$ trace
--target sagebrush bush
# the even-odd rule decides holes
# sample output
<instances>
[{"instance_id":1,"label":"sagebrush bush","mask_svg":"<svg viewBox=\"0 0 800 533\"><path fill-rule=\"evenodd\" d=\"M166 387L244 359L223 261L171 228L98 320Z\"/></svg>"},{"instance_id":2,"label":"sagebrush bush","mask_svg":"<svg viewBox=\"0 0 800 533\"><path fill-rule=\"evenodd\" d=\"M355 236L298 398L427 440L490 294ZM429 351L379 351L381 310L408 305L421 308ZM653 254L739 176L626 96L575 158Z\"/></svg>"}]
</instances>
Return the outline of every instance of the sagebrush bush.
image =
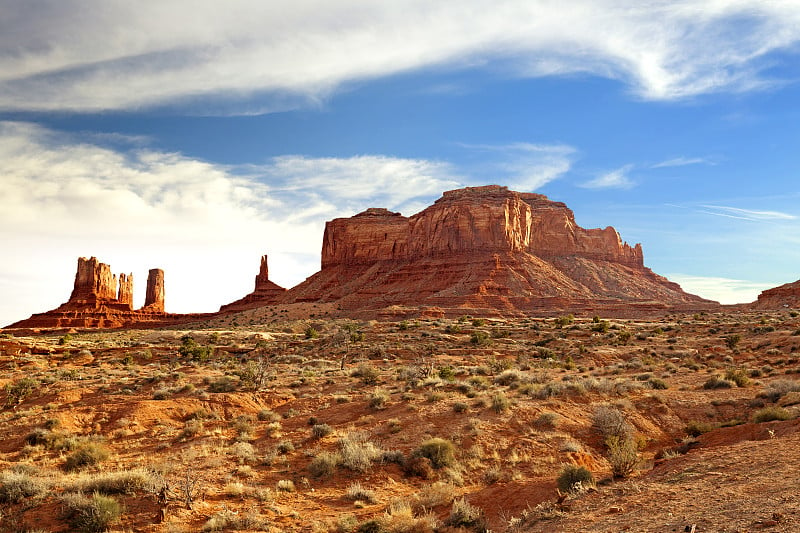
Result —
<instances>
[{"instance_id":1,"label":"sagebrush bush","mask_svg":"<svg viewBox=\"0 0 800 533\"><path fill-rule=\"evenodd\" d=\"M585 489L594 485L594 478L591 472L584 467L570 464L563 465L563 467L557 479L557 483L559 490L565 493L577 492L581 489Z\"/></svg>"},{"instance_id":2,"label":"sagebrush bush","mask_svg":"<svg viewBox=\"0 0 800 533\"><path fill-rule=\"evenodd\" d=\"M726 379L720 376L713 376L704 383L703 388L709 390L713 389L732 388L735 384L734 382Z\"/></svg>"},{"instance_id":3,"label":"sagebrush bush","mask_svg":"<svg viewBox=\"0 0 800 533\"><path fill-rule=\"evenodd\" d=\"M487 522L484 511L480 508L467 502L464 497L454 501L452 507L449 517L446 521L446 525L457 527L466 527L478 532L483 532L487 531L488 522Z\"/></svg>"},{"instance_id":4,"label":"sagebrush bush","mask_svg":"<svg viewBox=\"0 0 800 533\"><path fill-rule=\"evenodd\" d=\"M441 438L431 438L424 442L414 451L412 455L418 457L424 457L430 460L432 466L435 468L449 467L455 465L456 461L455 454L455 447L453 443L448 440Z\"/></svg>"},{"instance_id":5,"label":"sagebrush bush","mask_svg":"<svg viewBox=\"0 0 800 533\"><path fill-rule=\"evenodd\" d=\"M375 491L364 487L359 482L355 482L348 487L345 494L346 498L352 501L363 501L369 503L375 503L377 499Z\"/></svg>"},{"instance_id":6,"label":"sagebrush bush","mask_svg":"<svg viewBox=\"0 0 800 533\"><path fill-rule=\"evenodd\" d=\"M333 429L330 425L323 423L319 423L313 425L311 429L311 436L316 439L322 438L332 433Z\"/></svg>"},{"instance_id":7,"label":"sagebrush bush","mask_svg":"<svg viewBox=\"0 0 800 533\"><path fill-rule=\"evenodd\" d=\"M321 452L313 458L308 467L308 469L312 476L318 478L331 476L335 473L336 469L340 462L340 457L338 453L328 452Z\"/></svg>"},{"instance_id":8,"label":"sagebrush bush","mask_svg":"<svg viewBox=\"0 0 800 533\"><path fill-rule=\"evenodd\" d=\"M368 440L368 436L364 433L358 432L352 432L339 440L339 456L340 460L339 464L344 467L357 472L365 472L371 468L373 461L381 459L383 452L377 445Z\"/></svg>"},{"instance_id":9,"label":"sagebrush bush","mask_svg":"<svg viewBox=\"0 0 800 533\"><path fill-rule=\"evenodd\" d=\"M0 503L18 503L29 498L33 498L44 494L49 488L49 483L45 480L39 479L25 472L3 471L0 475Z\"/></svg>"},{"instance_id":10,"label":"sagebrush bush","mask_svg":"<svg viewBox=\"0 0 800 533\"><path fill-rule=\"evenodd\" d=\"M511 406L511 402L506 395L501 392L495 392L491 397L491 404L492 408L495 412L499 414L509 410Z\"/></svg>"},{"instance_id":11,"label":"sagebrush bush","mask_svg":"<svg viewBox=\"0 0 800 533\"><path fill-rule=\"evenodd\" d=\"M151 471L144 469L127 470L97 473L84 475L68 486L67 490L74 492L112 494L133 494L139 491L155 491L158 484L157 476Z\"/></svg>"},{"instance_id":12,"label":"sagebrush bush","mask_svg":"<svg viewBox=\"0 0 800 533\"><path fill-rule=\"evenodd\" d=\"M633 433L633 428L627 420L622 412L615 408L608 405L602 405L593 411L592 419L593 425L602 435L606 440L610 437L616 437L622 439L628 439Z\"/></svg>"}]
</instances>

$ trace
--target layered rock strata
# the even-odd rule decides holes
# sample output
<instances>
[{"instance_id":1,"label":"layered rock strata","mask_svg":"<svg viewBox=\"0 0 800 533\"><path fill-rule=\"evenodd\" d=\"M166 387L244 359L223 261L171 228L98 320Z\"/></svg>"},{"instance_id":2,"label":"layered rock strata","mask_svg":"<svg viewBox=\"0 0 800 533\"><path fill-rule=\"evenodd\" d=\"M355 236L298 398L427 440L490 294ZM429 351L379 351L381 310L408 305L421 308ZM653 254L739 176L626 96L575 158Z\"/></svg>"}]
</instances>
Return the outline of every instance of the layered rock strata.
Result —
<instances>
[{"instance_id":1,"label":"layered rock strata","mask_svg":"<svg viewBox=\"0 0 800 533\"><path fill-rule=\"evenodd\" d=\"M432 307L461 312L466 309L505 314L627 307L652 310L682 307L701 308L717 304L684 292L679 286L645 268L641 246L624 243L615 228L585 229L576 224L572 210L539 194L513 192L502 186L485 186L448 191L431 206L410 218L382 209L370 209L352 217L328 221L323 239L321 271L291 290L282 301L311 302L337 302L344 311L373 311L393 306Z\"/></svg>"},{"instance_id":2,"label":"layered rock strata","mask_svg":"<svg viewBox=\"0 0 800 533\"><path fill-rule=\"evenodd\" d=\"M758 309L775 309L800 308L800 280L794 282L785 284L774 288L763 291L758 297L757 301L750 305Z\"/></svg>"}]
</instances>

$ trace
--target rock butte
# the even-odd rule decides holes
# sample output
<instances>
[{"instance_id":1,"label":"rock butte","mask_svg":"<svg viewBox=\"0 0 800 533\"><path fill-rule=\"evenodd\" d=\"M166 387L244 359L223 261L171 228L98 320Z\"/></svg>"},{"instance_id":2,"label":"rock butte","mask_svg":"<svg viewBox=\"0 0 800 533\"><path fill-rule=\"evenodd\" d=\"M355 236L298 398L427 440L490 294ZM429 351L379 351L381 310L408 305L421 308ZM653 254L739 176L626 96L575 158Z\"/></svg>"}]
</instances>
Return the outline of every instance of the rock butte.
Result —
<instances>
[{"instance_id":1,"label":"rock butte","mask_svg":"<svg viewBox=\"0 0 800 533\"><path fill-rule=\"evenodd\" d=\"M321 270L288 291L269 280L267 256L263 256L253 292L236 301L222 306L218 315L266 306L311 303L334 303L342 316L390 319L415 316L458 316L466 314L496 316L549 315L565 312L634 316L659 314L670 311L716 310L720 304L684 292L679 286L644 266L642 246L624 243L615 228L585 229L576 224L572 210L539 194L514 192L503 186L492 185L447 191L432 205L410 218L381 208L371 208L352 217L334 219L326 224L322 245ZM162 270L150 270L145 307L137 311L132 310L132 276L120 275L119 287L107 264L81 257L71 300L51 312L38 314L9 327L123 327L177 323L211 315L177 315L164 313L164 282Z\"/></svg>"},{"instance_id":2,"label":"rock butte","mask_svg":"<svg viewBox=\"0 0 800 533\"><path fill-rule=\"evenodd\" d=\"M178 315L164 313L164 272L160 269L151 269L148 276L145 306L138 310L133 309L133 274L120 274L118 282L109 265L98 261L95 257L88 258L80 257L77 264L77 269L73 290L68 301L55 309L44 313L35 314L25 320L13 324L8 328L113 328L137 326L160 326L183 322L206 315Z\"/></svg>"},{"instance_id":3,"label":"rock butte","mask_svg":"<svg viewBox=\"0 0 800 533\"><path fill-rule=\"evenodd\" d=\"M800 307L800 280L794 282L785 284L774 288L763 291L758 297L757 301L750 305L757 309L771 309L794 308Z\"/></svg>"}]
</instances>

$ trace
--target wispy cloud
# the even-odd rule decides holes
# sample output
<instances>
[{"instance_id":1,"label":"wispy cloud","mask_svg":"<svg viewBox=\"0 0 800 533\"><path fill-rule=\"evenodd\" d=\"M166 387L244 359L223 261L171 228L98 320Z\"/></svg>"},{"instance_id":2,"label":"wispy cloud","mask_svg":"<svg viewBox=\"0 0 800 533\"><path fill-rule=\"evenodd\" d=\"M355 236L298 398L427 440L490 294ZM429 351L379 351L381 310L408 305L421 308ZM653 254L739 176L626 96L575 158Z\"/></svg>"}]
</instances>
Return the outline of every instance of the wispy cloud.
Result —
<instances>
[{"instance_id":1,"label":"wispy cloud","mask_svg":"<svg viewBox=\"0 0 800 533\"><path fill-rule=\"evenodd\" d=\"M560 178L571 169L574 158L578 152L576 148L563 144L512 143L505 145L477 145L461 144L462 147L472 152L473 158L477 158L476 163L469 168L462 169L463 173L479 181L488 176L499 183L507 185L514 190L525 191L534 191L551 182Z\"/></svg>"},{"instance_id":2,"label":"wispy cloud","mask_svg":"<svg viewBox=\"0 0 800 533\"><path fill-rule=\"evenodd\" d=\"M794 220L798 218L796 215L777 211L770 211L746 209L727 206L708 205L701 206L706 209L702 212L712 215L754 221L777 220Z\"/></svg>"},{"instance_id":3,"label":"wispy cloud","mask_svg":"<svg viewBox=\"0 0 800 533\"><path fill-rule=\"evenodd\" d=\"M706 158L695 158L679 157L670 159L651 165L651 168L660 168L677 167L695 165L711 165L715 164L713 160Z\"/></svg>"},{"instance_id":4,"label":"wispy cloud","mask_svg":"<svg viewBox=\"0 0 800 533\"><path fill-rule=\"evenodd\" d=\"M750 281L718 277L707 277L683 274L667 274L667 278L679 284L685 291L725 304L747 303L755 301L760 293L779 284L759 283Z\"/></svg>"},{"instance_id":5,"label":"wispy cloud","mask_svg":"<svg viewBox=\"0 0 800 533\"><path fill-rule=\"evenodd\" d=\"M776 84L765 72L776 61L774 52L794 53L800 37L800 9L795 2L731 1L654 1L639 5L617 0L575 0L566 5L540 0L463 0L456 2L406 0L402 3L312 0L288 3L230 0L222 10L217 3L182 0L105 3L81 9L73 1L48 0L32 3L6 1L0 24L0 109L92 111L174 105L195 109L197 104L212 113L259 113L317 103L345 83L427 68L503 68L519 76L533 77L585 73L621 80L639 97L652 100L670 100L723 91L751 91Z\"/></svg>"},{"instance_id":6,"label":"wispy cloud","mask_svg":"<svg viewBox=\"0 0 800 533\"><path fill-rule=\"evenodd\" d=\"M610 188L627 189L631 188L636 184L629 178L628 173L633 169L633 165L625 165L625 166L603 174L594 179L580 185L581 187L595 189L603 189Z\"/></svg>"}]
</instances>

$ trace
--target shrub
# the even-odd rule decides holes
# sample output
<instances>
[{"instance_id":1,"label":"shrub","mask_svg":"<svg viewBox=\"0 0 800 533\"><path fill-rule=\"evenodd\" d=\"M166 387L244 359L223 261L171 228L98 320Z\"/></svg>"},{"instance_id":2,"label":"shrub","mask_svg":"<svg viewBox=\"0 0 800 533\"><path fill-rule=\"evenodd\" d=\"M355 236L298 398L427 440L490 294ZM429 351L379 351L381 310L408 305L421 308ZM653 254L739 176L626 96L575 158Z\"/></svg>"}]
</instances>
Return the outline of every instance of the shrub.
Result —
<instances>
[{"instance_id":1,"label":"shrub","mask_svg":"<svg viewBox=\"0 0 800 533\"><path fill-rule=\"evenodd\" d=\"M753 421L756 423L760 423L778 420L782 421L792 419L793 417L791 413L782 407L770 406L757 410L753 415Z\"/></svg>"},{"instance_id":2,"label":"shrub","mask_svg":"<svg viewBox=\"0 0 800 533\"><path fill-rule=\"evenodd\" d=\"M703 388L708 390L713 389L731 388L735 385L734 382L725 379L719 376L713 376L704 383Z\"/></svg>"},{"instance_id":3,"label":"shrub","mask_svg":"<svg viewBox=\"0 0 800 533\"><path fill-rule=\"evenodd\" d=\"M254 513L250 513L242 515L226 509L211 516L204 524L201 531L205 532L209 532L229 530L251 530L266 531L269 526L269 522L260 515Z\"/></svg>"},{"instance_id":4,"label":"shrub","mask_svg":"<svg viewBox=\"0 0 800 533\"><path fill-rule=\"evenodd\" d=\"M453 411L456 413L463 413L467 411L469 407L467 403L465 402L458 401L453 404Z\"/></svg>"},{"instance_id":5,"label":"shrub","mask_svg":"<svg viewBox=\"0 0 800 533\"><path fill-rule=\"evenodd\" d=\"M446 521L446 525L457 527L469 527L475 531L482 532L487 531L488 523L482 509L467 502L464 497L454 501L449 517Z\"/></svg>"},{"instance_id":6,"label":"shrub","mask_svg":"<svg viewBox=\"0 0 800 533\"><path fill-rule=\"evenodd\" d=\"M352 376L361 378L362 383L366 385L375 385L378 381L379 375L379 371L371 365L367 363L361 363L351 374Z\"/></svg>"},{"instance_id":7,"label":"shrub","mask_svg":"<svg viewBox=\"0 0 800 533\"><path fill-rule=\"evenodd\" d=\"M773 402L777 401L783 396L791 392L800 392L800 381L788 380L777 380L769 383L763 395L768 399Z\"/></svg>"},{"instance_id":8,"label":"shrub","mask_svg":"<svg viewBox=\"0 0 800 533\"><path fill-rule=\"evenodd\" d=\"M263 409L258 412L257 417L258 420L261 421L276 422L282 420L282 416L269 409Z\"/></svg>"},{"instance_id":9,"label":"shrub","mask_svg":"<svg viewBox=\"0 0 800 533\"><path fill-rule=\"evenodd\" d=\"M633 434L633 428L630 423L626 420L622 412L617 409L607 405L604 405L597 408L592 415L593 426L600 431L605 440L611 437L616 437L620 439L627 439Z\"/></svg>"},{"instance_id":10,"label":"shrub","mask_svg":"<svg viewBox=\"0 0 800 533\"><path fill-rule=\"evenodd\" d=\"M452 483L438 482L424 486L414 497L414 507L418 509L431 509L449 504L453 502L457 493L456 487Z\"/></svg>"},{"instance_id":11,"label":"shrub","mask_svg":"<svg viewBox=\"0 0 800 533\"><path fill-rule=\"evenodd\" d=\"M276 490L280 492L295 492L296 488L292 480L283 479L276 482Z\"/></svg>"},{"instance_id":12,"label":"shrub","mask_svg":"<svg viewBox=\"0 0 800 533\"><path fill-rule=\"evenodd\" d=\"M137 491L155 491L157 483L153 473L144 469L134 469L119 471L98 473L83 477L75 482L69 489L71 491L87 493L118 494L133 494Z\"/></svg>"},{"instance_id":13,"label":"shrub","mask_svg":"<svg viewBox=\"0 0 800 533\"><path fill-rule=\"evenodd\" d=\"M340 462L340 458L339 454L330 452L321 452L310 462L308 469L312 476L318 478L332 476L335 472L336 468Z\"/></svg>"},{"instance_id":14,"label":"shrub","mask_svg":"<svg viewBox=\"0 0 800 533\"><path fill-rule=\"evenodd\" d=\"M236 381L233 377L229 376L223 376L213 381L209 384L208 391L214 393L223 393L232 392L236 390Z\"/></svg>"},{"instance_id":15,"label":"shrub","mask_svg":"<svg viewBox=\"0 0 800 533\"><path fill-rule=\"evenodd\" d=\"M377 410L384 409L389 399L389 394L387 391L380 389L376 389L369 397L368 403L370 407Z\"/></svg>"},{"instance_id":16,"label":"shrub","mask_svg":"<svg viewBox=\"0 0 800 533\"><path fill-rule=\"evenodd\" d=\"M367 435L363 433L355 432L351 433L339 440L339 454L340 460L339 464L344 467L357 472L365 472L371 467L372 462L380 458L383 453L381 449L373 443L367 440Z\"/></svg>"},{"instance_id":17,"label":"shrub","mask_svg":"<svg viewBox=\"0 0 800 533\"><path fill-rule=\"evenodd\" d=\"M647 383L648 383L651 388L655 390L663 390L668 389L668 385L666 381L662 379L653 377L649 379Z\"/></svg>"},{"instance_id":18,"label":"shrub","mask_svg":"<svg viewBox=\"0 0 800 533\"><path fill-rule=\"evenodd\" d=\"M542 412L537 418L534 425L544 428L554 429L558 423L559 414L552 412Z\"/></svg>"},{"instance_id":19,"label":"shrub","mask_svg":"<svg viewBox=\"0 0 800 533\"><path fill-rule=\"evenodd\" d=\"M325 423L319 424L314 424L311 429L311 434L313 438L317 439L325 437L333 432L333 428L329 425Z\"/></svg>"},{"instance_id":20,"label":"shrub","mask_svg":"<svg viewBox=\"0 0 800 533\"><path fill-rule=\"evenodd\" d=\"M741 340L741 336L737 334L733 334L725 337L725 342L728 347L729 348L734 350Z\"/></svg>"},{"instance_id":21,"label":"shrub","mask_svg":"<svg viewBox=\"0 0 800 533\"><path fill-rule=\"evenodd\" d=\"M319 333L316 329L312 327L308 327L305 331L305 338L308 339L315 339L319 337Z\"/></svg>"},{"instance_id":22,"label":"shrub","mask_svg":"<svg viewBox=\"0 0 800 533\"><path fill-rule=\"evenodd\" d=\"M490 344L492 342L489 333L482 330L478 330L471 333L470 338L470 342L475 345L481 346Z\"/></svg>"},{"instance_id":23,"label":"shrub","mask_svg":"<svg viewBox=\"0 0 800 533\"><path fill-rule=\"evenodd\" d=\"M374 490L364 488L360 483L357 482L350 485L347 489L345 495L346 498L352 501L362 501L370 503L376 503L377 498Z\"/></svg>"},{"instance_id":24,"label":"shrub","mask_svg":"<svg viewBox=\"0 0 800 533\"><path fill-rule=\"evenodd\" d=\"M97 443L89 443L80 447L67 457L64 467L67 471L72 471L95 465L105 460L109 457L109 450L104 446Z\"/></svg>"},{"instance_id":25,"label":"shrub","mask_svg":"<svg viewBox=\"0 0 800 533\"><path fill-rule=\"evenodd\" d=\"M13 406L21 403L36 390L38 389L41 384L38 380L30 377L24 377L17 380L7 383L4 388L6 395L6 406Z\"/></svg>"},{"instance_id":26,"label":"shrub","mask_svg":"<svg viewBox=\"0 0 800 533\"><path fill-rule=\"evenodd\" d=\"M213 354L213 347L199 345L190 335L186 335L181 338L182 343L178 350L180 355L184 357L188 357L194 360L204 362Z\"/></svg>"},{"instance_id":27,"label":"shrub","mask_svg":"<svg viewBox=\"0 0 800 533\"><path fill-rule=\"evenodd\" d=\"M448 440L440 438L432 438L422 443L415 451L411 454L416 457L424 457L430 460L431 464L434 468L439 468L452 466L456 463L455 456L455 446Z\"/></svg>"},{"instance_id":28,"label":"shrub","mask_svg":"<svg viewBox=\"0 0 800 533\"><path fill-rule=\"evenodd\" d=\"M491 404L492 408L495 412L499 414L507 411L510 407L511 403L509 399L501 392L497 392L492 395L491 400Z\"/></svg>"},{"instance_id":29,"label":"shrub","mask_svg":"<svg viewBox=\"0 0 800 533\"><path fill-rule=\"evenodd\" d=\"M740 369L731 369L726 370L725 379L734 383L739 387L745 387L749 385L751 381L747 374L746 370Z\"/></svg>"},{"instance_id":30,"label":"shrub","mask_svg":"<svg viewBox=\"0 0 800 533\"><path fill-rule=\"evenodd\" d=\"M404 462L403 467L405 473L409 476L416 476L425 479L432 479L434 472L431 460L426 457L412 455Z\"/></svg>"},{"instance_id":31,"label":"shrub","mask_svg":"<svg viewBox=\"0 0 800 533\"><path fill-rule=\"evenodd\" d=\"M68 494L64 496L63 500L68 511L70 523L79 531L89 533L98 533L106 531L111 525L117 521L123 512L123 506L113 497L95 493L90 498L81 494Z\"/></svg>"},{"instance_id":32,"label":"shrub","mask_svg":"<svg viewBox=\"0 0 800 533\"><path fill-rule=\"evenodd\" d=\"M592 473L586 467L569 464L563 466L557 480L558 489L564 493L569 493L576 492L594 485L594 479Z\"/></svg>"},{"instance_id":33,"label":"shrub","mask_svg":"<svg viewBox=\"0 0 800 533\"><path fill-rule=\"evenodd\" d=\"M594 323L594 324L591 328L592 331L601 333L606 334L610 327L610 323L604 320L600 321L598 318L598 322Z\"/></svg>"},{"instance_id":34,"label":"shrub","mask_svg":"<svg viewBox=\"0 0 800 533\"><path fill-rule=\"evenodd\" d=\"M36 478L25 472L3 471L0 475L0 503L18 503L28 498L33 498L45 493L48 489L48 483L43 480Z\"/></svg>"},{"instance_id":35,"label":"shrub","mask_svg":"<svg viewBox=\"0 0 800 533\"><path fill-rule=\"evenodd\" d=\"M706 422L696 421L693 420L688 422L686 427L686 431L689 436L695 437L713 430L714 426Z\"/></svg>"},{"instance_id":36,"label":"shrub","mask_svg":"<svg viewBox=\"0 0 800 533\"><path fill-rule=\"evenodd\" d=\"M608 459L612 467L612 474L616 477L628 477L634 470L639 461L636 443L632 438L621 438L617 436L608 436L605 441L608 453Z\"/></svg>"}]
</instances>

